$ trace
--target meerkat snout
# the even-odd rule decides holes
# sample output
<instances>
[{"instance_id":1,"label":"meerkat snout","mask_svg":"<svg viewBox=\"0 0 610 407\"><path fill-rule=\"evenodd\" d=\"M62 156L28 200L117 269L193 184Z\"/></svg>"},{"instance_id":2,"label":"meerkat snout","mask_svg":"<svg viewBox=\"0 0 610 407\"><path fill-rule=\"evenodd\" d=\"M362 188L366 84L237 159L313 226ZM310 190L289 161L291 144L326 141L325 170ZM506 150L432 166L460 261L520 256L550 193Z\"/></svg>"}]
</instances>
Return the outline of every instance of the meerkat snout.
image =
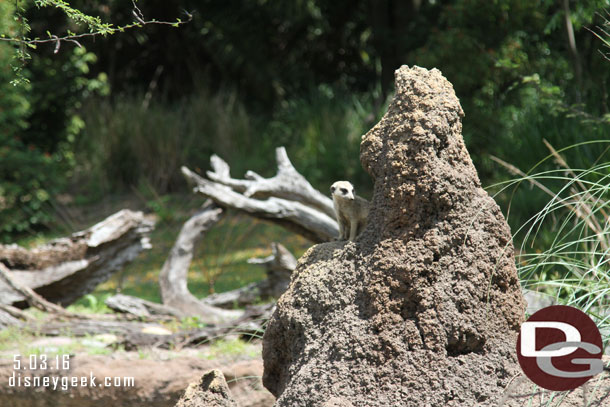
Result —
<instances>
[{"instance_id":1,"label":"meerkat snout","mask_svg":"<svg viewBox=\"0 0 610 407\"><path fill-rule=\"evenodd\" d=\"M330 189L333 200L333 204L340 232L339 239L346 240L355 240L356 236L364 229L369 210L369 203L364 199L356 195L353 185L347 181L338 181L333 183Z\"/></svg>"}]
</instances>

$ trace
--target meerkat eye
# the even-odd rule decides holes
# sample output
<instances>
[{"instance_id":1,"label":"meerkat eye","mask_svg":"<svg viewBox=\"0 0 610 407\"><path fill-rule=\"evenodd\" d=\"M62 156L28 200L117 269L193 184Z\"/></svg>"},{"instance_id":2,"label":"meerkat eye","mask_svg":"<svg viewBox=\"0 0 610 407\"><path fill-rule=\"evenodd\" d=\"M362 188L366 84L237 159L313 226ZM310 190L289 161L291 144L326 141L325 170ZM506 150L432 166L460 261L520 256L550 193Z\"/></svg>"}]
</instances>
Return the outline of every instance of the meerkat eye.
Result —
<instances>
[{"instance_id":1,"label":"meerkat eye","mask_svg":"<svg viewBox=\"0 0 610 407\"><path fill-rule=\"evenodd\" d=\"M334 193L335 189L334 185L333 187L330 188L331 193Z\"/></svg>"},{"instance_id":2,"label":"meerkat eye","mask_svg":"<svg viewBox=\"0 0 610 407\"><path fill-rule=\"evenodd\" d=\"M341 193L345 195L347 193L347 189L343 188L341 188Z\"/></svg>"}]
</instances>

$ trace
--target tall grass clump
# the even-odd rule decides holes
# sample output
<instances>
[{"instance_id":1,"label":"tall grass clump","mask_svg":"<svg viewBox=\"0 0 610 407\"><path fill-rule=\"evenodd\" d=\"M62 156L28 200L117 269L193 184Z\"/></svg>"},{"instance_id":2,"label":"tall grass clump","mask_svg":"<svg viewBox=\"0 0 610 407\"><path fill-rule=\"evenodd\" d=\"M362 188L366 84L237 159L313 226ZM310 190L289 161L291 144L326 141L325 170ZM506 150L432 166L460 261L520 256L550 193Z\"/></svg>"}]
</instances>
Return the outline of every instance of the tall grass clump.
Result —
<instances>
[{"instance_id":1,"label":"tall grass clump","mask_svg":"<svg viewBox=\"0 0 610 407\"><path fill-rule=\"evenodd\" d=\"M199 92L181 101L171 102L156 99L145 105L142 97L129 96L93 101L84 108L82 115L86 125L77 152L78 172L80 176L101 193L107 193L143 184L161 194L184 187L184 182L180 173L180 166L186 165L196 169L207 164L212 153L219 154L229 160L240 158L240 152L245 155L250 143L252 130L251 119L235 96L227 91L212 95L206 92Z\"/></svg>"},{"instance_id":2,"label":"tall grass clump","mask_svg":"<svg viewBox=\"0 0 610 407\"><path fill-rule=\"evenodd\" d=\"M583 147L583 144L571 146L558 151L547 143L550 154L539 165L554 161L555 169L526 174L514 166L497 160L519 178L506 184L503 193L509 192L514 196L531 194L535 190L547 196L547 201L540 210L513 233L518 244L517 263L519 274L523 288L546 293L552 296L558 304L577 307L589 315L601 330L606 347L610 339L610 167L607 154L601 155L589 168L572 168L564 157L563 153ZM610 140L601 140L593 143L602 145L610 149Z\"/></svg>"}]
</instances>

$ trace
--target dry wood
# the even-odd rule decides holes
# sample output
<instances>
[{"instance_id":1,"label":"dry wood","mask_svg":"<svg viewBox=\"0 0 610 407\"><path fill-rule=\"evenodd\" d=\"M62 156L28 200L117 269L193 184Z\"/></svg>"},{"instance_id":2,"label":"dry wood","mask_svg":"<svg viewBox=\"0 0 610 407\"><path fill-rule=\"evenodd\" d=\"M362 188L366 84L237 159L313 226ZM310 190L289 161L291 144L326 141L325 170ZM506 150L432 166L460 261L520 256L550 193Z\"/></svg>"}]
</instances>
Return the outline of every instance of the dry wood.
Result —
<instances>
[{"instance_id":1,"label":"dry wood","mask_svg":"<svg viewBox=\"0 0 610 407\"><path fill-rule=\"evenodd\" d=\"M264 178L253 171L247 171L244 179L231 178L229 165L219 157L214 154L211 158L211 165L214 171L207 171L208 178L213 181L228 186L247 197L259 198L272 196L300 202L318 209L332 218L335 217L332 200L314 188L294 167L288 157L284 147L278 147L276 151L277 174L271 178Z\"/></svg>"},{"instance_id":2,"label":"dry wood","mask_svg":"<svg viewBox=\"0 0 610 407\"><path fill-rule=\"evenodd\" d=\"M206 231L219 221L223 213L222 209L210 201L205 203L203 207L184 224L172 249L162 268L159 279L162 300L164 305L177 309L184 315L196 315L205 323L222 323L240 317L243 312L226 310L211 306L199 300L188 290L187 283L188 271L197 241L201 239Z\"/></svg>"},{"instance_id":3,"label":"dry wood","mask_svg":"<svg viewBox=\"0 0 610 407\"><path fill-rule=\"evenodd\" d=\"M77 319L73 319L66 321L33 321L21 326L29 331L40 335L53 336L65 335L82 336L105 334L113 334L117 336L118 341L115 345L121 344L128 350L144 347L180 348L186 346L195 346L205 344L222 337L229 335L236 335L252 337L260 337L263 331L263 327L273 311L273 304L258 306L247 307L238 319L226 324L172 333L162 326L155 323L136 321Z\"/></svg>"},{"instance_id":4,"label":"dry wood","mask_svg":"<svg viewBox=\"0 0 610 407\"><path fill-rule=\"evenodd\" d=\"M186 178L197 186L194 190L210 198L220 206L237 209L256 217L277 223L315 242L323 242L333 240L338 234L338 226L336 222L331 199L313 188L305 178L294 169L287 156L284 147L279 147L276 152L278 171L276 176L266 179L249 170L244 180L231 178L228 164L218 157L213 155L211 162L214 171L208 172L209 181L183 166L182 171Z\"/></svg>"},{"instance_id":5,"label":"dry wood","mask_svg":"<svg viewBox=\"0 0 610 407\"><path fill-rule=\"evenodd\" d=\"M8 269L4 264L0 263L0 279L12 289L26 299L30 306L32 306L43 311L52 313L63 316L70 317L74 315L63 308L46 300L41 296L36 293L30 288L20 283L13 277Z\"/></svg>"},{"instance_id":6,"label":"dry wood","mask_svg":"<svg viewBox=\"0 0 610 407\"><path fill-rule=\"evenodd\" d=\"M22 327L23 325L23 321L17 318L10 313L4 310L5 309L0 309L0 330L10 326Z\"/></svg>"},{"instance_id":7,"label":"dry wood","mask_svg":"<svg viewBox=\"0 0 610 407\"><path fill-rule=\"evenodd\" d=\"M67 237L54 240L49 243L30 250L14 245L0 245L0 263L6 265L15 281L22 286L30 288L50 302L67 305L95 289L98 284L108 279L112 274L134 258L143 250L150 247L148 235L154 224L140 212L124 210L114 214L90 228ZM4 279L0 284L0 303L25 305L27 296L15 289Z\"/></svg>"},{"instance_id":8,"label":"dry wood","mask_svg":"<svg viewBox=\"0 0 610 407\"><path fill-rule=\"evenodd\" d=\"M279 298L287 288L290 281L290 277L292 272L296 267L297 262L294 256L281 244L274 242L272 244L272 254L264 258L252 258L247 261L251 264L259 264L265 267L267 276L264 280L233 290L208 296L203 301L210 305L223 308L231 308L237 306L241 307L252 304L261 300L267 300L271 298Z\"/></svg>"},{"instance_id":9,"label":"dry wood","mask_svg":"<svg viewBox=\"0 0 610 407\"><path fill-rule=\"evenodd\" d=\"M149 319L154 316L165 316L178 317L183 316L183 313L178 310L168 306L149 301L136 297L120 294L105 299L105 304L111 309L117 312L129 314L137 317Z\"/></svg>"}]
</instances>

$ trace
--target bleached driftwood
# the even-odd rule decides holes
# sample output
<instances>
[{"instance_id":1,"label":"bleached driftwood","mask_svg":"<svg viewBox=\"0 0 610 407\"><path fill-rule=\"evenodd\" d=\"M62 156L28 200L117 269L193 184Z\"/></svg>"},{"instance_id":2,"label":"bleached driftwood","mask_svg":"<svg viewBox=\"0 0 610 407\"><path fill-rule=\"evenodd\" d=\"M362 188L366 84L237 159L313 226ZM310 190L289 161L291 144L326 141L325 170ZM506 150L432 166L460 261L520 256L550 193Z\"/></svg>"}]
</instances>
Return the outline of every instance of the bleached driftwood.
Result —
<instances>
[{"instance_id":1,"label":"bleached driftwood","mask_svg":"<svg viewBox=\"0 0 610 407\"><path fill-rule=\"evenodd\" d=\"M338 235L338 226L334 216L332 200L314 188L302 175L298 173L289 160L284 147L276 149L278 171L276 176L266 179L250 170L244 180L231 178L229 165L216 155L210 160L214 171L208 172L208 180L191 171L186 167L182 167L182 171L186 178L197 186L194 190L210 198L220 206L241 210L253 216L271 221L290 229L315 242L330 241Z\"/></svg>"},{"instance_id":2,"label":"bleached driftwood","mask_svg":"<svg viewBox=\"0 0 610 407\"><path fill-rule=\"evenodd\" d=\"M193 257L193 253L197 242L204 236L205 232L220 220L223 210L212 202L208 200L198 212L185 222L167 259L164 264L160 274L159 280L162 300L164 305L177 309L185 315L198 316L202 322L216 324L239 318L244 312L220 309L207 304L199 300L188 290L187 283L188 270Z\"/></svg>"},{"instance_id":3,"label":"bleached driftwood","mask_svg":"<svg viewBox=\"0 0 610 407\"><path fill-rule=\"evenodd\" d=\"M6 328L4 327L13 326L22 327L25 321L32 321L34 318L27 314L23 311L10 305L0 304L0 330Z\"/></svg>"},{"instance_id":4,"label":"bleached driftwood","mask_svg":"<svg viewBox=\"0 0 610 407\"><path fill-rule=\"evenodd\" d=\"M133 315L142 318L149 318L155 316L182 317L184 314L175 308L145 300L140 298L121 294L117 294L105 300L105 304L114 311Z\"/></svg>"},{"instance_id":5,"label":"bleached driftwood","mask_svg":"<svg viewBox=\"0 0 610 407\"><path fill-rule=\"evenodd\" d=\"M50 302L68 305L84 295L94 290L97 285L106 280L116 271L135 258L141 251L150 247L148 236L154 224L141 213L123 209L88 229L73 234L69 237L57 239L39 247L30 250L14 245L0 245L0 262L6 266L17 284L30 288ZM17 304L22 306L27 298L23 294L11 287L7 282L0 279L0 304Z\"/></svg>"},{"instance_id":6,"label":"bleached driftwood","mask_svg":"<svg viewBox=\"0 0 610 407\"><path fill-rule=\"evenodd\" d=\"M289 200L297 201L320 210L334 219L333 203L331 199L314 188L294 167L288 157L284 146L276 149L277 174L271 178L265 178L250 170L245 174L245 179L236 179L231 177L229 165L219 157L214 154L211 158L211 165L214 170L205 172L209 179L224 185L228 186L247 197L262 198L272 196Z\"/></svg>"},{"instance_id":7,"label":"bleached driftwood","mask_svg":"<svg viewBox=\"0 0 610 407\"><path fill-rule=\"evenodd\" d=\"M233 290L221 293L212 294L202 300L206 303L218 307L225 308L240 307L255 303L255 302L272 298L279 298L287 288L290 281L290 277L292 272L296 267L297 262L294 256L281 244L274 242L272 244L272 254L264 258L252 258L247 261L251 264L260 264L266 268L267 279Z\"/></svg>"}]
</instances>

